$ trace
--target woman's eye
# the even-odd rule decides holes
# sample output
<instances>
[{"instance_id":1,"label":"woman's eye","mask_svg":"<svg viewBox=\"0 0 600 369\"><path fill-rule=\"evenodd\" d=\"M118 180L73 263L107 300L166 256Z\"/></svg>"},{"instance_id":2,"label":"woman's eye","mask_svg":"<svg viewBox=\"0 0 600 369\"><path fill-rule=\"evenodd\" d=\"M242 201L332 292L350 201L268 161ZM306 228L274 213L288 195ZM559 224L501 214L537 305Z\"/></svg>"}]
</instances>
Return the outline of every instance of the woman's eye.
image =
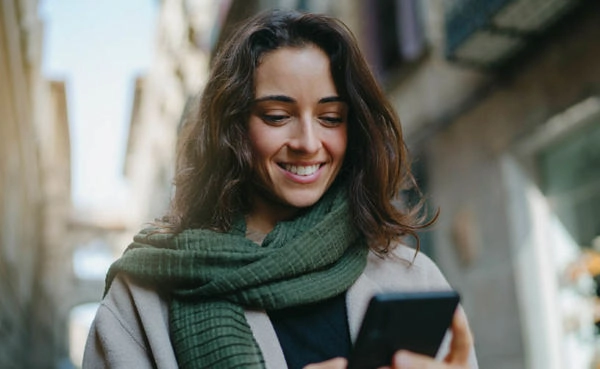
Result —
<instances>
[{"instance_id":1,"label":"woman's eye","mask_svg":"<svg viewBox=\"0 0 600 369\"><path fill-rule=\"evenodd\" d=\"M289 118L289 116L285 115L268 114L264 114L262 117L262 119L268 123L272 123L275 124L284 122L285 120Z\"/></svg>"},{"instance_id":2,"label":"woman's eye","mask_svg":"<svg viewBox=\"0 0 600 369\"><path fill-rule=\"evenodd\" d=\"M337 125L343 123L344 121L342 117L332 116L322 116L324 117L320 117L320 120L330 125Z\"/></svg>"}]
</instances>

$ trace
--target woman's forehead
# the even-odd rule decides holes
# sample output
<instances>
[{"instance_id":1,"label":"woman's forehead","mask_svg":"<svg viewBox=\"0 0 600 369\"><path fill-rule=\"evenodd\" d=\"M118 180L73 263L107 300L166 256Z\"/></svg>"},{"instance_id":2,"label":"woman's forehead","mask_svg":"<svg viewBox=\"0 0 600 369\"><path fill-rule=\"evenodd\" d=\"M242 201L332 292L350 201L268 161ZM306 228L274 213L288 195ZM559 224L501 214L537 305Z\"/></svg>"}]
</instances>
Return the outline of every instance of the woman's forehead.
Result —
<instances>
[{"instance_id":1,"label":"woman's forehead","mask_svg":"<svg viewBox=\"0 0 600 369\"><path fill-rule=\"evenodd\" d=\"M297 98L309 93L319 95L319 99L324 97L337 96L336 88L330 70L329 58L323 51L315 46L299 47L287 47L278 49L266 55L254 74L254 80L255 98L259 99L265 96L289 96Z\"/></svg>"}]
</instances>

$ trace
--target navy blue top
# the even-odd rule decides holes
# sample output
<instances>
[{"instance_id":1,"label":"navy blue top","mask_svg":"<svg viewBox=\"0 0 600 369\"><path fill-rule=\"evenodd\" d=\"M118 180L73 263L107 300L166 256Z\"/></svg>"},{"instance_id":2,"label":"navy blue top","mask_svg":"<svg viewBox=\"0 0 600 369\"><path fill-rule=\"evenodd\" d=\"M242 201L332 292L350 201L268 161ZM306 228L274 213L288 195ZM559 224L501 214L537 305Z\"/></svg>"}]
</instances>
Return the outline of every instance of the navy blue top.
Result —
<instances>
[{"instance_id":1,"label":"navy blue top","mask_svg":"<svg viewBox=\"0 0 600 369\"><path fill-rule=\"evenodd\" d=\"M320 362L337 357L349 357L351 345L345 300L345 293L337 296L317 303L287 308L268 312L269 317L273 325L286 360L289 369L302 368L308 364Z\"/></svg>"}]
</instances>

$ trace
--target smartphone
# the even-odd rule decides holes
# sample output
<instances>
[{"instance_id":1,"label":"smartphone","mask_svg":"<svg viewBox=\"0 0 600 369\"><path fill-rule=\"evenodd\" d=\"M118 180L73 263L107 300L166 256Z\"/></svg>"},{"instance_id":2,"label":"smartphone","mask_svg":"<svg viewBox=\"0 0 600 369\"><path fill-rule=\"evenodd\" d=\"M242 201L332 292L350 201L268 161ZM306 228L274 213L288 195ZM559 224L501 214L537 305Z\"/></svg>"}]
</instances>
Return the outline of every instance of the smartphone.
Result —
<instances>
[{"instance_id":1,"label":"smartphone","mask_svg":"<svg viewBox=\"0 0 600 369\"><path fill-rule=\"evenodd\" d=\"M349 359L348 369L372 369L390 365L394 353L398 350L403 349L433 357L435 356L452 321L453 315L460 300L459 294L455 291L433 291L427 292L387 293L377 294L371 299Z\"/></svg>"}]
</instances>

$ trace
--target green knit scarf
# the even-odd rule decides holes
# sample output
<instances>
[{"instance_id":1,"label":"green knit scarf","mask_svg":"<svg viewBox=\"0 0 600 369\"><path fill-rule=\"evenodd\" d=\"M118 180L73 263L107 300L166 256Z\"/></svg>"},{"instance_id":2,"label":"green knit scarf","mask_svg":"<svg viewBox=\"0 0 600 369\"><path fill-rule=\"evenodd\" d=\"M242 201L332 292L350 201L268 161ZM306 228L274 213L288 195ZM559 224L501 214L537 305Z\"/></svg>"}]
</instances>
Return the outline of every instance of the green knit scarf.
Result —
<instances>
[{"instance_id":1,"label":"green knit scarf","mask_svg":"<svg viewBox=\"0 0 600 369\"><path fill-rule=\"evenodd\" d=\"M200 229L187 230L175 236L144 231L137 235L122 257L112 265L107 276L106 291L117 273L125 273L139 282L170 292L170 335L179 366L185 368L265 368L264 360L244 315L244 308L270 310L315 302L335 296L347 290L364 270L368 248L352 223L345 189L341 187L327 192L319 202L292 221L281 222L266 237L261 246L245 238L245 225L242 216L229 233L221 233Z\"/></svg>"}]
</instances>

